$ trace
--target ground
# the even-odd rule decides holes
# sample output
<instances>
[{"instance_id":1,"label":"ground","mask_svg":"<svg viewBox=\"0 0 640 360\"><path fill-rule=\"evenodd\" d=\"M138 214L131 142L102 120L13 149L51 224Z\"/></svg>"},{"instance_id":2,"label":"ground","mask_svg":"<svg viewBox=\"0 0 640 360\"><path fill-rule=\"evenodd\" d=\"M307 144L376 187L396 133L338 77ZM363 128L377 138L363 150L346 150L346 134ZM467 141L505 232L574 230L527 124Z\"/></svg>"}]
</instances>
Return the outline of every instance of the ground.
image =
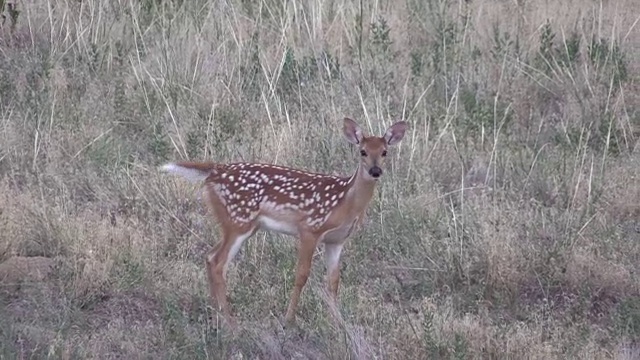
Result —
<instances>
[{"instance_id":1,"label":"ground","mask_svg":"<svg viewBox=\"0 0 640 360\"><path fill-rule=\"evenodd\" d=\"M53 2L2 2L3 21L0 36L0 358L63 358L442 359L640 359L640 92L640 38L635 1L438 1L293 1L65 0ZM296 328L283 330L281 324L294 278L295 238L260 232L246 243L229 270L229 300L241 327L237 337L225 329L209 300L204 263L205 254L220 239L196 185L160 172L158 166L172 160L257 161L346 176L354 171L360 154L341 135L342 118L354 118L366 132L380 135L394 121L407 120L409 129L401 144L389 150L386 167L360 232L353 235L342 254L339 320L332 320L327 309L322 248L316 251L311 278L302 296Z\"/></svg>"}]
</instances>

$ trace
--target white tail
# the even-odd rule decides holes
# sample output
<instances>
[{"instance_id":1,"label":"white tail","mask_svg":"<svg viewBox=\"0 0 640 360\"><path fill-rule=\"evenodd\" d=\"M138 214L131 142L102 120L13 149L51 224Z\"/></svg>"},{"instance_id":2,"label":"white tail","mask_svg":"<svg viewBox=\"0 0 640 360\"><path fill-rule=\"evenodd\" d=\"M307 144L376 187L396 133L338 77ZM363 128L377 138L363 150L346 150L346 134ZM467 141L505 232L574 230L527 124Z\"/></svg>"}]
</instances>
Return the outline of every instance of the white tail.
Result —
<instances>
[{"instance_id":1,"label":"white tail","mask_svg":"<svg viewBox=\"0 0 640 360\"><path fill-rule=\"evenodd\" d=\"M190 166L189 165L185 166L175 163L169 163L162 166L161 170L178 174L193 182L197 182L204 181L209 175L212 169L208 169L201 166L200 167Z\"/></svg>"},{"instance_id":2,"label":"white tail","mask_svg":"<svg viewBox=\"0 0 640 360\"><path fill-rule=\"evenodd\" d=\"M207 256L206 264L212 300L216 300L228 323L235 326L226 297L226 270L229 262L233 259L245 240L261 229L295 236L299 238L296 277L285 319L287 323L293 322L301 292L307 281L315 248L323 242L328 276L328 285L333 301L337 300L339 280L339 262L343 245L358 223L361 223L373 194L376 182L383 172L382 165L388 146L396 144L402 139L407 128L407 123L402 121L391 126L382 137L365 137L360 127L352 120L345 117L343 131L346 139L359 148L360 161L356 170L350 177L341 177L312 173L280 166L246 163L223 164L188 162L177 162L164 165L163 170L179 174L191 180L204 181L207 202L213 215L221 226L222 238Z\"/></svg>"}]
</instances>

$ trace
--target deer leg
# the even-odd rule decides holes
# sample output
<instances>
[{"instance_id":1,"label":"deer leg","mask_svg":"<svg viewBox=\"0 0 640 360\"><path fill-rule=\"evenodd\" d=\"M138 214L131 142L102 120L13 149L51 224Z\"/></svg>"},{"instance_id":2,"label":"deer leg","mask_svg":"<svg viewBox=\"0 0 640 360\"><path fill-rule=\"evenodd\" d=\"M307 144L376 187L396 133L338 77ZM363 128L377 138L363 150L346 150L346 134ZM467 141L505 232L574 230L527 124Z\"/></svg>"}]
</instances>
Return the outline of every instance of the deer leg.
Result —
<instances>
[{"instance_id":1,"label":"deer leg","mask_svg":"<svg viewBox=\"0 0 640 360\"><path fill-rule=\"evenodd\" d=\"M329 292L331 296L331 300L337 305L338 290L340 279L340 258L343 247L343 244L325 244L325 259L327 271L327 283Z\"/></svg>"},{"instance_id":2,"label":"deer leg","mask_svg":"<svg viewBox=\"0 0 640 360\"><path fill-rule=\"evenodd\" d=\"M206 270L208 281L210 295L210 299L214 307L219 306L214 286L214 278L215 258L216 254L220 249L224 243L224 240L217 243L213 248L209 250L206 256L205 261Z\"/></svg>"},{"instance_id":3,"label":"deer leg","mask_svg":"<svg viewBox=\"0 0 640 360\"><path fill-rule=\"evenodd\" d=\"M312 263L312 258L316 245L316 243L312 237L308 236L302 236L299 243L297 264L296 269L296 274L294 288L291 294L289 305L285 317L285 323L288 325L293 324L300 296L309 276Z\"/></svg>"},{"instance_id":4,"label":"deer leg","mask_svg":"<svg viewBox=\"0 0 640 360\"><path fill-rule=\"evenodd\" d=\"M226 292L227 288L226 283L226 274L229 262L231 262L241 247L244 241L253 234L254 230L238 234L230 232L225 232L223 240L207 255L207 270L212 301L217 303L218 309L222 312L226 322L231 326L235 327L236 323L232 316L228 302Z\"/></svg>"}]
</instances>

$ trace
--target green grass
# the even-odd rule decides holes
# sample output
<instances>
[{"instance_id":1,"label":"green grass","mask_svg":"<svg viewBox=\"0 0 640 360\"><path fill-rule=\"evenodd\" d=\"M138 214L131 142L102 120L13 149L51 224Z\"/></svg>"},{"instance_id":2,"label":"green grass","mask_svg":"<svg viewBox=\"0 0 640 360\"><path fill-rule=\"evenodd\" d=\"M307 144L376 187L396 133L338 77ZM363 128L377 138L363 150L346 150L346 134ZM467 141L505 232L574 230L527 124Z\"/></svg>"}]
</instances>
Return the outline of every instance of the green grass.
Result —
<instances>
[{"instance_id":1,"label":"green grass","mask_svg":"<svg viewBox=\"0 0 640 360\"><path fill-rule=\"evenodd\" d=\"M273 358L294 359L447 358L633 359L640 356L640 202L639 156L640 114L637 11L632 0L604 3L573 0L556 4L540 1L308 1L121 1L0 2L6 20L0 30L0 358ZM355 118L367 132L379 134L397 119L411 124L403 143L392 150L362 231L354 235L343 252L340 309L344 321L332 322L327 307L320 248L299 307L299 330L284 332L280 325L292 286L296 250L290 237L260 233L247 242L228 272L231 307L241 323L241 337L218 330L220 318L209 302L203 256L219 238L196 186L159 174L157 164L176 159L267 162L344 175L354 170L358 156L341 135L341 119Z\"/></svg>"}]
</instances>

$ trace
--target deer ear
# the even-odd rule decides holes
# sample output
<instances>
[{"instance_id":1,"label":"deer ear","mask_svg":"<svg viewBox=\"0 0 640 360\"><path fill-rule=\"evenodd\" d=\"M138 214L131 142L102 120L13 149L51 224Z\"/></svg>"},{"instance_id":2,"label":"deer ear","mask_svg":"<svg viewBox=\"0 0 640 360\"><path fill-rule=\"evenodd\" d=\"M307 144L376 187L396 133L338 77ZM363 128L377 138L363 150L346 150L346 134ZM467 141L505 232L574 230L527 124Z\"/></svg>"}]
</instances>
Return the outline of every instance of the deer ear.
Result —
<instances>
[{"instance_id":1,"label":"deer ear","mask_svg":"<svg viewBox=\"0 0 640 360\"><path fill-rule=\"evenodd\" d=\"M394 145L400 142L404 136L407 129L409 125L404 121L399 121L390 127L385 133L384 138L389 146Z\"/></svg>"},{"instance_id":2,"label":"deer ear","mask_svg":"<svg viewBox=\"0 0 640 360\"><path fill-rule=\"evenodd\" d=\"M362 141L363 137L362 131L358 124L353 120L349 118L344 118L343 131L345 138L351 143L355 145L359 144Z\"/></svg>"}]
</instances>

